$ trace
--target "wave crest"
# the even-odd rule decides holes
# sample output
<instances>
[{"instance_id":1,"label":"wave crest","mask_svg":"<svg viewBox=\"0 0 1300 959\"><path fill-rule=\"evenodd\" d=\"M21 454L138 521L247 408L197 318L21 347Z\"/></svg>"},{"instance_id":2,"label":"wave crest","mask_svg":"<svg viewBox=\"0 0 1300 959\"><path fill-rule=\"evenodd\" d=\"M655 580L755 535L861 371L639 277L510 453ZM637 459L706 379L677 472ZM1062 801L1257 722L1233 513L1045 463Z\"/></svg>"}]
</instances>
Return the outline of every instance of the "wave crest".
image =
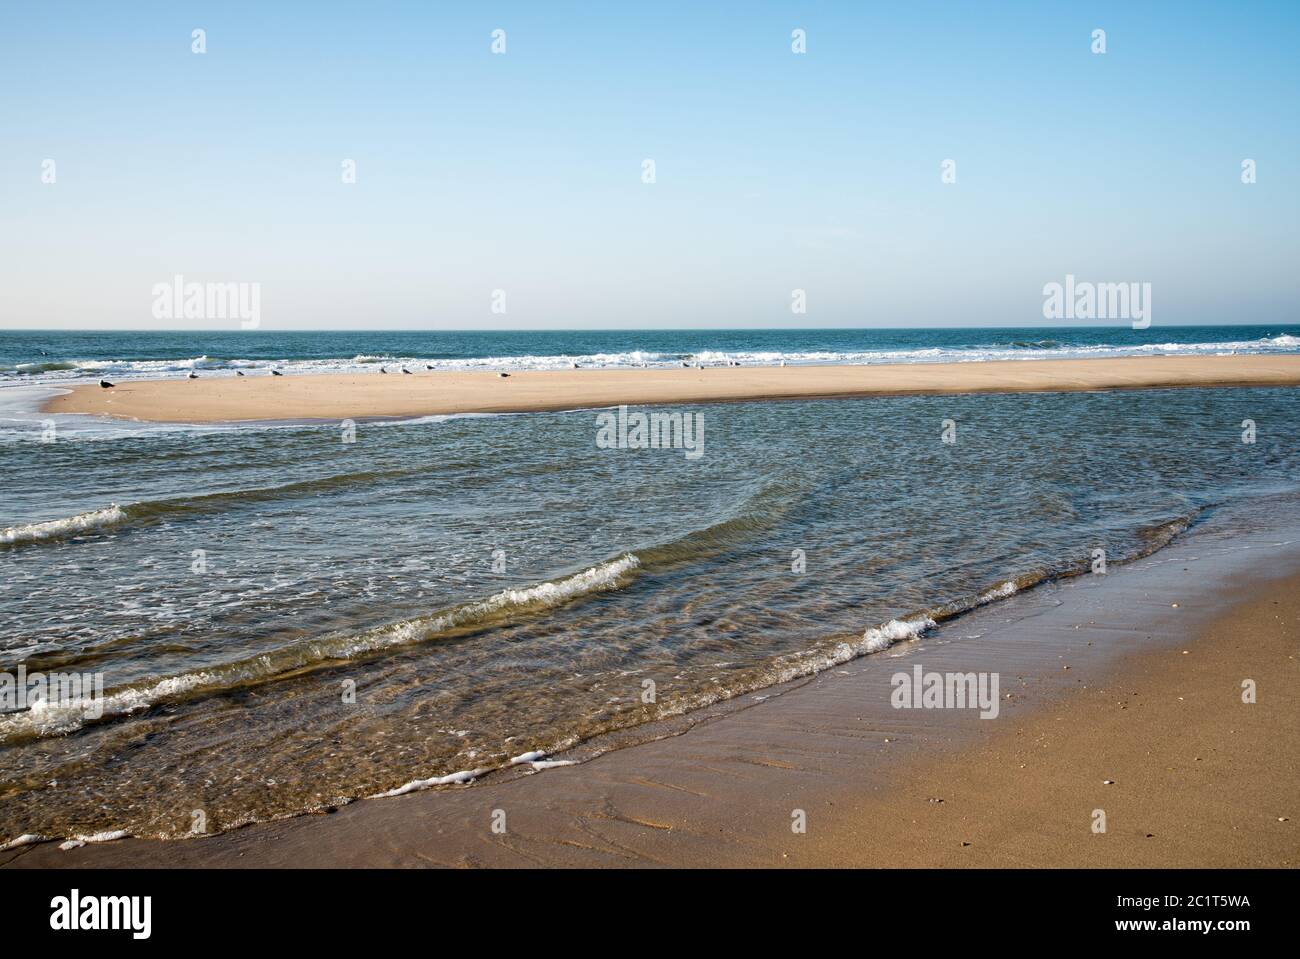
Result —
<instances>
[{"instance_id":1,"label":"wave crest","mask_svg":"<svg viewBox=\"0 0 1300 959\"><path fill-rule=\"evenodd\" d=\"M0 545L16 545L62 538L124 522L128 516L127 511L115 503L105 508L84 512L70 517L9 527L0 532Z\"/></svg>"},{"instance_id":2,"label":"wave crest","mask_svg":"<svg viewBox=\"0 0 1300 959\"><path fill-rule=\"evenodd\" d=\"M520 615L551 608L594 593L620 588L641 564L637 556L629 553L563 578L520 589L505 589L482 600L461 604L424 617L391 623L357 634L336 635L289 645L282 649L202 670L149 681L112 691L99 700L81 699L43 704L38 708L0 718L0 742L68 733L92 721L142 710L162 701L203 692L222 692L240 686L264 683L286 675L396 647L430 641L461 630L481 628Z\"/></svg>"}]
</instances>

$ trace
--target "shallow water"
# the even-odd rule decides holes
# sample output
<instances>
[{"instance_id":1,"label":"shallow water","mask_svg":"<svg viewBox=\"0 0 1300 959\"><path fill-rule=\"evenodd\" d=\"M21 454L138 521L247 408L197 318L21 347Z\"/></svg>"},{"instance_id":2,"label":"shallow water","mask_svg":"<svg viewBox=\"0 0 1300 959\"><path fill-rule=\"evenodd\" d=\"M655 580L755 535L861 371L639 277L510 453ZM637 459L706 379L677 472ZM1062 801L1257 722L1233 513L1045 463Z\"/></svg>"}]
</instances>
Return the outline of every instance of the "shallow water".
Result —
<instances>
[{"instance_id":1,"label":"shallow water","mask_svg":"<svg viewBox=\"0 0 1300 959\"><path fill-rule=\"evenodd\" d=\"M199 810L208 832L503 765L528 752L551 753L585 737L693 708L907 639L916 629L1050 576L1083 571L1101 548L1111 563L1148 552L1211 510L1230 505L1249 521L1251 501L1296 486L1296 390L1249 389L840 400L688 407L704 419L705 455L689 460L681 449L598 449L595 411L360 424L353 444L334 426L123 432L104 442L94 430L0 444L5 496L0 509L0 672L18 669L101 674L105 716L89 721L80 706L0 715L0 841L28 832L57 837L123 829L140 836L188 836ZM1257 423L1257 443L1242 443L1242 420ZM956 423L956 443L941 442L945 419Z\"/></svg>"}]
</instances>

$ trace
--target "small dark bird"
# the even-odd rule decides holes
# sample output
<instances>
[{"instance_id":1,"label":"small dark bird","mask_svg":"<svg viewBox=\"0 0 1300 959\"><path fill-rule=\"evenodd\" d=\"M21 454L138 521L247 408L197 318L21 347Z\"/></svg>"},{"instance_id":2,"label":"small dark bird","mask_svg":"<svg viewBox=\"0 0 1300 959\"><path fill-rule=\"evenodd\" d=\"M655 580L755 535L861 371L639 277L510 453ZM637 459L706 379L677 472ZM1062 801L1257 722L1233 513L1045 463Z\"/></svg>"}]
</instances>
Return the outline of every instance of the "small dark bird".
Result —
<instances>
[{"instance_id":1,"label":"small dark bird","mask_svg":"<svg viewBox=\"0 0 1300 959\"><path fill-rule=\"evenodd\" d=\"M385 374L386 376L387 372L386 369L382 366L379 371L381 374Z\"/></svg>"},{"instance_id":2,"label":"small dark bird","mask_svg":"<svg viewBox=\"0 0 1300 959\"><path fill-rule=\"evenodd\" d=\"M428 370L432 370L435 368L431 365L426 363L426 369Z\"/></svg>"},{"instance_id":3,"label":"small dark bird","mask_svg":"<svg viewBox=\"0 0 1300 959\"><path fill-rule=\"evenodd\" d=\"M282 373L277 370L273 369L272 368L271 373L271 374L278 377L283 375Z\"/></svg>"},{"instance_id":4,"label":"small dark bird","mask_svg":"<svg viewBox=\"0 0 1300 959\"><path fill-rule=\"evenodd\" d=\"M237 376L242 377L245 375L242 371L237 370L236 373Z\"/></svg>"},{"instance_id":5,"label":"small dark bird","mask_svg":"<svg viewBox=\"0 0 1300 959\"><path fill-rule=\"evenodd\" d=\"M115 384L104 379L101 379L99 382L100 387L106 389L113 388Z\"/></svg>"},{"instance_id":6,"label":"small dark bird","mask_svg":"<svg viewBox=\"0 0 1300 959\"><path fill-rule=\"evenodd\" d=\"M187 379L194 379L198 378L197 372L191 371L188 375Z\"/></svg>"},{"instance_id":7,"label":"small dark bird","mask_svg":"<svg viewBox=\"0 0 1300 959\"><path fill-rule=\"evenodd\" d=\"M502 378L507 378L511 375L508 373L502 372L498 372L498 376Z\"/></svg>"},{"instance_id":8,"label":"small dark bird","mask_svg":"<svg viewBox=\"0 0 1300 959\"><path fill-rule=\"evenodd\" d=\"M406 375L413 375L409 370L404 367L401 367L401 372Z\"/></svg>"}]
</instances>

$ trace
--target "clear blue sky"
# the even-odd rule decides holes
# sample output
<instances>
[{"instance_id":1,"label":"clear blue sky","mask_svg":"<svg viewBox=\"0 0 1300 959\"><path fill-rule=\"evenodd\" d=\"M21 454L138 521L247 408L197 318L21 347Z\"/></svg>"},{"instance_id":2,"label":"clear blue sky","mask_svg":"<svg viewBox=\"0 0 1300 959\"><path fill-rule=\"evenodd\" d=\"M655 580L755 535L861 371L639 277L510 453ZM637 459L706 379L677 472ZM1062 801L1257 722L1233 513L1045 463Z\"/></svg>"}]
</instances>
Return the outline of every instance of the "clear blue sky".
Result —
<instances>
[{"instance_id":1,"label":"clear blue sky","mask_svg":"<svg viewBox=\"0 0 1300 959\"><path fill-rule=\"evenodd\" d=\"M5 3L0 14L0 327L182 327L152 318L150 287L167 280L260 282L264 328L430 328L1041 325L1042 285L1071 273L1086 281L1150 281L1157 323L1295 322L1300 280L1300 3L552 3L87 3ZM790 314L790 290L807 289L808 315ZM1242 159L1258 161L1258 183L1240 183ZM807 30L807 55L790 52L792 29ZM506 290L507 316L490 313L491 291ZM191 53L192 29L207 30L207 54ZM357 184L341 184L343 159L357 161ZM490 33L506 30L507 54L492 55ZM940 183L940 163L956 160L957 183ZM1093 29L1106 30L1107 53L1090 52ZM56 160L57 183L40 183L44 159ZM645 158L656 161L657 183L640 182Z\"/></svg>"}]
</instances>

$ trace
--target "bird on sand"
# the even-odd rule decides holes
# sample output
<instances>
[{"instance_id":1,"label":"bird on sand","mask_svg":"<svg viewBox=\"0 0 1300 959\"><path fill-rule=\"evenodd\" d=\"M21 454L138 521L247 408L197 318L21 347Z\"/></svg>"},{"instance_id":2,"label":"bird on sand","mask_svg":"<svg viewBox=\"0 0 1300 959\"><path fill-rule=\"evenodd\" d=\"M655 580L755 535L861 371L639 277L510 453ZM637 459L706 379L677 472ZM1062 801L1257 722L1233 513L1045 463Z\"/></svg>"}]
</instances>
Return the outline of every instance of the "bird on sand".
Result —
<instances>
[{"instance_id":1,"label":"bird on sand","mask_svg":"<svg viewBox=\"0 0 1300 959\"><path fill-rule=\"evenodd\" d=\"M113 388L115 384L104 379L101 379L99 382L100 387L106 389Z\"/></svg>"},{"instance_id":2,"label":"bird on sand","mask_svg":"<svg viewBox=\"0 0 1300 959\"><path fill-rule=\"evenodd\" d=\"M273 369L271 371L271 375L279 377L279 376L283 376L283 374L277 370Z\"/></svg>"}]
</instances>

